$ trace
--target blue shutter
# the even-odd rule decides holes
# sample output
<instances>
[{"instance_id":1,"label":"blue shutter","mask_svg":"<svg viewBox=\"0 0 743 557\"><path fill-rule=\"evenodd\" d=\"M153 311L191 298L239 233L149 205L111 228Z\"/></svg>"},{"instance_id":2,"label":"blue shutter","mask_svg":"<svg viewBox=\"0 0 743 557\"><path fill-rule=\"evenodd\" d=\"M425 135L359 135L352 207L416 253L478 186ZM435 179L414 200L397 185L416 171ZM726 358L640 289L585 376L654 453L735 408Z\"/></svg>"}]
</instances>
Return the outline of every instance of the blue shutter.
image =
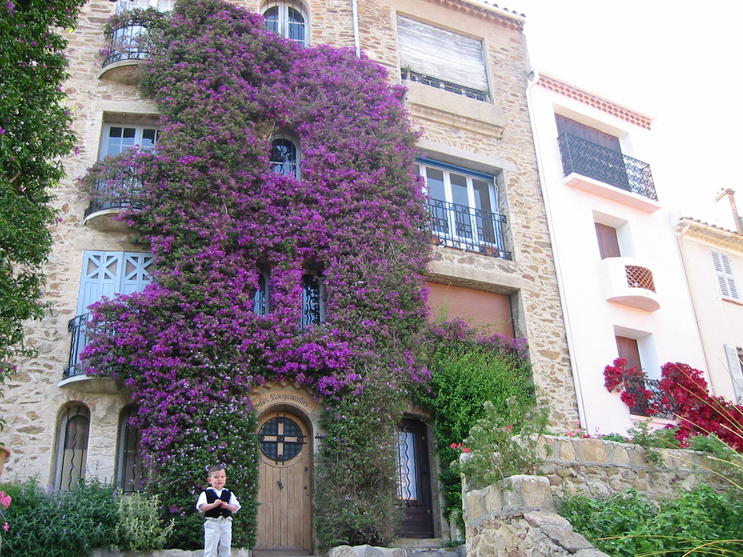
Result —
<instances>
[{"instance_id":1,"label":"blue shutter","mask_svg":"<svg viewBox=\"0 0 743 557\"><path fill-rule=\"evenodd\" d=\"M149 268L153 258L151 254L143 253L123 253L123 269L120 288L118 292L124 294L130 294L134 292L142 291L146 285L150 282Z\"/></svg>"},{"instance_id":2,"label":"blue shutter","mask_svg":"<svg viewBox=\"0 0 743 557\"><path fill-rule=\"evenodd\" d=\"M87 308L92 304L102 299L104 296L110 298L119 291L120 277L123 256L123 252L86 251L84 255L77 315L80 315L87 312Z\"/></svg>"}]
</instances>

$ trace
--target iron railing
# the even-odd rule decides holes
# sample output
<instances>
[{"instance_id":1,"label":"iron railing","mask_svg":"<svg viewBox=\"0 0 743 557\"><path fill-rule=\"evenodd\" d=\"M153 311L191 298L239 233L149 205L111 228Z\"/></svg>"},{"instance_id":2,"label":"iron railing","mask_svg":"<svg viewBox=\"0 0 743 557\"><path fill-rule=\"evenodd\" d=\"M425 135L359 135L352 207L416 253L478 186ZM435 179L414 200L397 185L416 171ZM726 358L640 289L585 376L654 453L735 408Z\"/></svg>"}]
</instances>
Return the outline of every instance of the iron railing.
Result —
<instances>
[{"instance_id":1,"label":"iron railing","mask_svg":"<svg viewBox=\"0 0 743 557\"><path fill-rule=\"evenodd\" d=\"M401 73L402 79L412 81L443 90L481 101L487 101L489 97L488 92L468 87L444 80L423 74L418 73L408 69L402 68Z\"/></svg>"},{"instance_id":2,"label":"iron railing","mask_svg":"<svg viewBox=\"0 0 743 557\"><path fill-rule=\"evenodd\" d=\"M87 334L87 324L91 313L86 313L77 316L70 320L68 324L68 329L71 333L71 340L68 363L63 373L64 379L83 374L80 364L80 355L89 342L89 337Z\"/></svg>"},{"instance_id":3,"label":"iron railing","mask_svg":"<svg viewBox=\"0 0 743 557\"><path fill-rule=\"evenodd\" d=\"M432 228L434 235L434 241L442 245L510 260L511 252L506 250L504 238L505 216L500 214L473 208L436 199L429 199L427 205L432 221Z\"/></svg>"},{"instance_id":4,"label":"iron railing","mask_svg":"<svg viewBox=\"0 0 743 557\"><path fill-rule=\"evenodd\" d=\"M118 62L128 60L144 60L149 58L151 54L150 49L151 46L148 34L148 29L145 23L134 23L116 29L111 33L108 54L102 65L104 68L109 65Z\"/></svg>"},{"instance_id":5,"label":"iron railing","mask_svg":"<svg viewBox=\"0 0 743 557\"><path fill-rule=\"evenodd\" d=\"M655 288L652 271L642 266L630 265L625 265L625 273L628 286L634 288L641 288L656 292Z\"/></svg>"},{"instance_id":6,"label":"iron railing","mask_svg":"<svg viewBox=\"0 0 743 557\"><path fill-rule=\"evenodd\" d=\"M670 419L674 417L674 404L661 404L662 397L665 396L661 391L659 387L660 380L637 378L629 378L625 379L627 391L631 394L639 394L642 390L650 391L652 394L648 400L643 396L636 396L636 404L630 408L630 413L634 415L643 416L650 416ZM656 410L663 407L663 411Z\"/></svg>"},{"instance_id":7,"label":"iron railing","mask_svg":"<svg viewBox=\"0 0 743 557\"><path fill-rule=\"evenodd\" d=\"M657 196L649 164L568 133L561 133L558 138L564 171L566 176L573 172L643 196L653 200L657 201Z\"/></svg>"},{"instance_id":8,"label":"iron railing","mask_svg":"<svg viewBox=\"0 0 743 557\"><path fill-rule=\"evenodd\" d=\"M134 178L125 178L120 181L104 180L98 181L90 194L90 203L84 214L85 218L99 211L110 209L138 209L133 200L134 193L141 185L140 179Z\"/></svg>"}]
</instances>

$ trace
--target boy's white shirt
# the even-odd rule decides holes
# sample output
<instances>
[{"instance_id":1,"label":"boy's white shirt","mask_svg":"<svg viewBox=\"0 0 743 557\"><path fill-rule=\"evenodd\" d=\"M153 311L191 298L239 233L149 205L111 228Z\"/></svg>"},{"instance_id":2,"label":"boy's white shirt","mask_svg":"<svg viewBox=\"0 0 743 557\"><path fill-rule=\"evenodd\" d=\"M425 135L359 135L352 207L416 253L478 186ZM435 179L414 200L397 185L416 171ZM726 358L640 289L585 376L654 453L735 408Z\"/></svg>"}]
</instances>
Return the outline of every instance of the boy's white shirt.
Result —
<instances>
[{"instance_id":1,"label":"boy's white shirt","mask_svg":"<svg viewBox=\"0 0 743 557\"><path fill-rule=\"evenodd\" d=\"M201 493L197 501L196 506L196 510L200 512L200 506L207 503L206 494L206 490L201 492ZM230 500L227 502L231 505L236 505L237 507L233 513L238 511L241 507L235 495L231 492ZM221 498L222 491L227 488L225 488L218 490L212 487L206 489L211 489L216 493L218 498Z\"/></svg>"}]
</instances>

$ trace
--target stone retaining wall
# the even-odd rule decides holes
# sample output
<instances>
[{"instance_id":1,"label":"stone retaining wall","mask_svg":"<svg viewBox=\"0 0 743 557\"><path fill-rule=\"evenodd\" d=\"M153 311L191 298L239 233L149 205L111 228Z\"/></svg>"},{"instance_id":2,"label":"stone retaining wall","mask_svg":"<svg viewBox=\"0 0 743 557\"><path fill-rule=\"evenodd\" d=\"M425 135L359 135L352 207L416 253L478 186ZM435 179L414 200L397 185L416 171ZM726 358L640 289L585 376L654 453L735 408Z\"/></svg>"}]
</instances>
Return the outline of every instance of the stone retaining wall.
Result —
<instances>
[{"instance_id":1,"label":"stone retaining wall","mask_svg":"<svg viewBox=\"0 0 743 557\"><path fill-rule=\"evenodd\" d=\"M601 496L619 492L632 488L642 493L653 501L671 497L679 490L692 488L703 478L706 483L723 486L713 472L716 463L702 453L677 449L656 449L662 460L662 465L655 464L647 458L646 450L638 445L588 438L584 439L546 436L540 443L543 461L537 472L547 477L554 495L581 493L590 496Z\"/></svg>"}]
</instances>

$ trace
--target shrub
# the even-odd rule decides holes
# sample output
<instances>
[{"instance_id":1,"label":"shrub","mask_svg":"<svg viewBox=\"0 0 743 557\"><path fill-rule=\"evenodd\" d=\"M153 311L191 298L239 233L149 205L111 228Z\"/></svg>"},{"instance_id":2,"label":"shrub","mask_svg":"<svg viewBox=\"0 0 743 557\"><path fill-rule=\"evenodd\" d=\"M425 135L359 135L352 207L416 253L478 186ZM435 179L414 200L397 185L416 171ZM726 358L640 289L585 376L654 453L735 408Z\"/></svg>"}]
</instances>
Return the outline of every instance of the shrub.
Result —
<instances>
[{"instance_id":1,"label":"shrub","mask_svg":"<svg viewBox=\"0 0 743 557\"><path fill-rule=\"evenodd\" d=\"M172 519L166 526L162 525L159 515L160 511L160 504L158 496L151 497L138 493L120 494L117 499L118 522L115 527L115 546L121 551L139 551L163 548L173 528Z\"/></svg>"}]
</instances>

